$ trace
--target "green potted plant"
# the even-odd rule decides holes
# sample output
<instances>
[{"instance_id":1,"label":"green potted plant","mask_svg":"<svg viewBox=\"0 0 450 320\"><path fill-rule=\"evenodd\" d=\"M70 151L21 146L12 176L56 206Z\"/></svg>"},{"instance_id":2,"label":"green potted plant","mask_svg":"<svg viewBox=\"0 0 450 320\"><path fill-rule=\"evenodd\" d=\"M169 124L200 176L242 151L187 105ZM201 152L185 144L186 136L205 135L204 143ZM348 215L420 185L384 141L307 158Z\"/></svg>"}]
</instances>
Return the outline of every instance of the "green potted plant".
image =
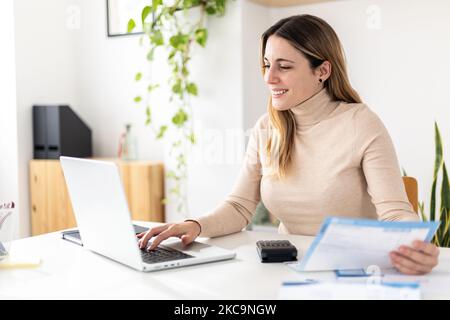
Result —
<instances>
[{"instance_id":1,"label":"green potted plant","mask_svg":"<svg viewBox=\"0 0 450 320\"><path fill-rule=\"evenodd\" d=\"M425 206L424 202L419 202L419 208L423 221L440 221L440 225L435 235L432 240L433 243L441 247L450 247L450 234L449 230L450 222L450 188L447 170L443 156L443 149L441 135L437 124L435 121L435 163L434 168L430 202L430 211L428 217L425 213ZM436 208L436 197L438 177L442 171L442 180L440 190L440 205Z\"/></svg>"}]
</instances>

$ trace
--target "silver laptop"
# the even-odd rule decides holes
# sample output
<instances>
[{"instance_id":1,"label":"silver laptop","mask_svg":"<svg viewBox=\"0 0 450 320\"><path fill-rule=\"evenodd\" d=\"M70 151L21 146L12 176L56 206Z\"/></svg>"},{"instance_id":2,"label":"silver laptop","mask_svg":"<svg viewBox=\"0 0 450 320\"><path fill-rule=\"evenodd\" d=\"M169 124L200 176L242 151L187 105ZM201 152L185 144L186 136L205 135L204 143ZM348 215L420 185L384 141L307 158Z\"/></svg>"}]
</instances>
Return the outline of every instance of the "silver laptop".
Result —
<instances>
[{"instance_id":1,"label":"silver laptop","mask_svg":"<svg viewBox=\"0 0 450 320\"><path fill-rule=\"evenodd\" d=\"M178 238L167 239L154 251L147 252L138 248L137 238L133 227L127 202L117 165L112 162L82 159L69 157L60 157L62 167L83 245L90 250L123 264L145 272L230 259L235 258L235 253L228 250L198 242L194 242L185 248Z\"/></svg>"}]
</instances>

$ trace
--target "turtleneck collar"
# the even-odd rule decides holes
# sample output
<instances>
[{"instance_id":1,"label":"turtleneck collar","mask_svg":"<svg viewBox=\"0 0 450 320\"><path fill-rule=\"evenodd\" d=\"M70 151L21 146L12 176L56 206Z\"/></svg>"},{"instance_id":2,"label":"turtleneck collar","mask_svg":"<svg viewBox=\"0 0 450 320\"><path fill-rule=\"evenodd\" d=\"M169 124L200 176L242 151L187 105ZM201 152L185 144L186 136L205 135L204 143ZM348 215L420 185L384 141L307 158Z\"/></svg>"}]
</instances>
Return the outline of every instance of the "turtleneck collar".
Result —
<instances>
[{"instance_id":1,"label":"turtleneck collar","mask_svg":"<svg viewBox=\"0 0 450 320\"><path fill-rule=\"evenodd\" d=\"M290 109L294 115L297 126L307 126L315 124L319 122L328 116L336 107L338 103L337 101L333 101L328 93L326 88L323 88L317 93L311 97L294 107Z\"/></svg>"}]
</instances>

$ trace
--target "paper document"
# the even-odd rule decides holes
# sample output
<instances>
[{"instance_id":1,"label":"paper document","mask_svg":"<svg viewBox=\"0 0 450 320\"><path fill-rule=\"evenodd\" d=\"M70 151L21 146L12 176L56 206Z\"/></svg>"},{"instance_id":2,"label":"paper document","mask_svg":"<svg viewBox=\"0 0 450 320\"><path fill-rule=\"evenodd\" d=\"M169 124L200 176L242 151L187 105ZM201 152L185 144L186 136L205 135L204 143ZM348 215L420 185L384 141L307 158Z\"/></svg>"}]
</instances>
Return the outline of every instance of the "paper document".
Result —
<instances>
[{"instance_id":1,"label":"paper document","mask_svg":"<svg viewBox=\"0 0 450 320\"><path fill-rule=\"evenodd\" d=\"M414 283L392 284L379 284L375 285L371 284L324 282L311 283L303 282L284 282L279 292L278 299L283 300L313 300L317 299L324 300L344 300L348 299L355 300L416 300L421 299L420 285Z\"/></svg>"},{"instance_id":2,"label":"paper document","mask_svg":"<svg viewBox=\"0 0 450 320\"><path fill-rule=\"evenodd\" d=\"M366 268L374 266L380 269L392 267L389 256L390 252L396 250L402 245L411 245L414 240L422 240L430 242L440 223L434 221L428 222L390 222L371 220L329 217L323 223L317 236L301 261L293 268L299 271L315 271L340 270Z\"/></svg>"}]
</instances>

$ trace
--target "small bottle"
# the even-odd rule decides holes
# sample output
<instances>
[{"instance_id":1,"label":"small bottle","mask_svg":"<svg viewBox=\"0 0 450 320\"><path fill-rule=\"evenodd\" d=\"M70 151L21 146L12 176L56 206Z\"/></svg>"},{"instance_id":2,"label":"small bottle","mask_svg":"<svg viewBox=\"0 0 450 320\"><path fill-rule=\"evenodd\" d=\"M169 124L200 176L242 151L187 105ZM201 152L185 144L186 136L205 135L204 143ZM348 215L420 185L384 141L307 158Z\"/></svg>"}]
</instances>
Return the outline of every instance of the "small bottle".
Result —
<instances>
[{"instance_id":1,"label":"small bottle","mask_svg":"<svg viewBox=\"0 0 450 320\"><path fill-rule=\"evenodd\" d=\"M126 124L125 131L122 135L121 138L120 146L119 151L119 157L123 160L137 160L137 139L134 134L131 124Z\"/></svg>"}]
</instances>

